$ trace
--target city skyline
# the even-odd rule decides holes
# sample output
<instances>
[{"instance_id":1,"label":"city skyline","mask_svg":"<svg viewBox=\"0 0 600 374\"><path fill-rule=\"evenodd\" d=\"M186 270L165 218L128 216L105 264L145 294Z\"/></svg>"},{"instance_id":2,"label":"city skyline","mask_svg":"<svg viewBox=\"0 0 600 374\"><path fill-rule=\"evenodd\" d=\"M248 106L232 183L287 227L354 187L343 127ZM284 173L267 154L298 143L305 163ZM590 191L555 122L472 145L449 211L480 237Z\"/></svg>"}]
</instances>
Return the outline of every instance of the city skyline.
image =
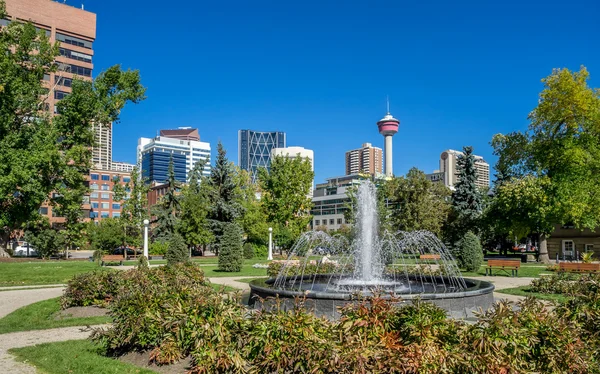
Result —
<instances>
[{"instance_id":1,"label":"city skyline","mask_svg":"<svg viewBox=\"0 0 600 374\"><path fill-rule=\"evenodd\" d=\"M159 9L134 1L125 3L109 0L105 2L86 2L85 9L97 13L95 75L115 63L140 70L143 83L148 86L148 100L123 112L120 123L113 126L114 159L134 163L136 138L153 135L159 128L196 127L212 145L222 140L230 160L235 162L237 154L237 130L247 128L285 132L293 143L315 151L315 182L344 173L343 152L367 141L383 149L383 141L374 123L386 113L386 95L390 96L391 112L403 123L394 138L394 174L403 175L413 166L427 172L436 169L440 151L470 145L493 166L496 161L489 143L493 134L526 129L528 113L536 106L542 78L561 66L576 71L583 63L591 72L591 86L599 86L600 60L594 41L600 30L593 17L600 4L592 1L576 1L590 10L584 14L549 6L539 16L540 9L532 3L494 5L471 2L456 4L402 5L390 3L354 4L341 8L333 2L307 3L300 7L284 3L269 7L236 3L238 10L231 20L230 8L216 3L203 6L189 3L168 9L169 17L160 29L150 27L151 19L164 19ZM178 63L178 67L197 73L194 79L165 78L166 55L152 46L165 40L173 41L172 49L183 48L195 37L203 47ZM403 22L378 23L382 13ZM143 29L151 33L138 42L137 34ZM548 28L554 21L564 25L560 29ZM225 26L224 18L234 22L235 27ZM68 0L67 4L81 6L80 2ZM135 11L137 15L133 20L126 15ZM132 37L136 39L134 48L130 42Z\"/></svg>"}]
</instances>

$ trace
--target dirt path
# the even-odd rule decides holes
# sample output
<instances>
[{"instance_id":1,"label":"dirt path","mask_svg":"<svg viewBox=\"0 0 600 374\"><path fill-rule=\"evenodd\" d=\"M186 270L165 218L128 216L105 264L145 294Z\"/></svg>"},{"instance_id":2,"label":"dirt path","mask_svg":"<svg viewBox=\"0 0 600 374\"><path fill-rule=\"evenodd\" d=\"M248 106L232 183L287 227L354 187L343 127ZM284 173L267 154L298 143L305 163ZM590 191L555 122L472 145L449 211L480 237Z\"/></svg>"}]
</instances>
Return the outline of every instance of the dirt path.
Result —
<instances>
[{"instance_id":1,"label":"dirt path","mask_svg":"<svg viewBox=\"0 0 600 374\"><path fill-rule=\"evenodd\" d=\"M33 367L24 363L18 362L7 351L12 348L19 348L38 344L70 340L85 339L90 336L91 330L86 327L68 327L62 328L43 330L9 333L0 335L0 369L3 374L36 374L37 370ZM102 326L92 326L94 327L103 327Z\"/></svg>"},{"instance_id":2,"label":"dirt path","mask_svg":"<svg viewBox=\"0 0 600 374\"><path fill-rule=\"evenodd\" d=\"M0 294L0 318L1 318L22 307L36 302L61 296L63 293L64 287L59 287L55 288L24 289L6 291L2 291Z\"/></svg>"}]
</instances>

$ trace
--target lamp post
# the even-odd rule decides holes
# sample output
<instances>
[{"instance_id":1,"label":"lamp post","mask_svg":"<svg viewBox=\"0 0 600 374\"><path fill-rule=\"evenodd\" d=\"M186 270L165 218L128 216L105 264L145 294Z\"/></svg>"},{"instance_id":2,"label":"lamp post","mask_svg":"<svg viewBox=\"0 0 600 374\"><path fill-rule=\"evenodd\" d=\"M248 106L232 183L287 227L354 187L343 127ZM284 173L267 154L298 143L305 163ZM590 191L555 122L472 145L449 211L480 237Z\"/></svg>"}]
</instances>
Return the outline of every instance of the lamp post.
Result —
<instances>
[{"instance_id":1,"label":"lamp post","mask_svg":"<svg viewBox=\"0 0 600 374\"><path fill-rule=\"evenodd\" d=\"M144 237L143 250L143 254L148 260L148 229L149 221L150 220L146 219L143 221L144 227Z\"/></svg>"},{"instance_id":2,"label":"lamp post","mask_svg":"<svg viewBox=\"0 0 600 374\"><path fill-rule=\"evenodd\" d=\"M273 231L272 227L269 227L269 237L268 254L268 260L273 260L272 240L272 231Z\"/></svg>"}]
</instances>

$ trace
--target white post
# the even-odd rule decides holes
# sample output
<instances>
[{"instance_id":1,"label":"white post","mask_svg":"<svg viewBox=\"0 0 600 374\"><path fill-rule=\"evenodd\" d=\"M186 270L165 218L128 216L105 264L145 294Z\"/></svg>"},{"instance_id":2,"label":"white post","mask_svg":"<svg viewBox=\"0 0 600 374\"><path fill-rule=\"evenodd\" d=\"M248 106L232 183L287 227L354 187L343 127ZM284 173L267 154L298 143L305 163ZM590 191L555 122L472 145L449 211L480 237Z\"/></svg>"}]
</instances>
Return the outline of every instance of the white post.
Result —
<instances>
[{"instance_id":1,"label":"white post","mask_svg":"<svg viewBox=\"0 0 600 374\"><path fill-rule=\"evenodd\" d=\"M272 231L273 231L272 227L269 227L269 237L268 254L268 260L273 260L273 256L272 239Z\"/></svg>"},{"instance_id":2,"label":"white post","mask_svg":"<svg viewBox=\"0 0 600 374\"><path fill-rule=\"evenodd\" d=\"M144 237L143 250L143 254L148 260L148 230L149 220L146 219L143 221L144 225Z\"/></svg>"}]
</instances>

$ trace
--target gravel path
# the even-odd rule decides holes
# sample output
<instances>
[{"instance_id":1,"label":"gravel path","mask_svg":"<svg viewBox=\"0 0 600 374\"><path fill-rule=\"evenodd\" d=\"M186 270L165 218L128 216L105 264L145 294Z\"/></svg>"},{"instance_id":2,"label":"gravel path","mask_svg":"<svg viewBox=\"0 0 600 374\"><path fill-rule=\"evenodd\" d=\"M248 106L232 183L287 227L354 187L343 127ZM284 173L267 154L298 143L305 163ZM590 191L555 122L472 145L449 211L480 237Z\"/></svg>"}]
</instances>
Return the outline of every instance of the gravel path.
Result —
<instances>
[{"instance_id":1,"label":"gravel path","mask_svg":"<svg viewBox=\"0 0 600 374\"><path fill-rule=\"evenodd\" d=\"M86 339L91 334L91 329L86 327L68 327L62 328L44 330L10 333L0 335L0 371L4 374L36 374L37 372L35 368L24 363L18 362L7 351L12 348L16 348L30 346L38 344L63 341L69 340ZM91 327L105 327L103 325Z\"/></svg>"},{"instance_id":2,"label":"gravel path","mask_svg":"<svg viewBox=\"0 0 600 374\"><path fill-rule=\"evenodd\" d=\"M64 287L59 287L57 288L25 289L6 291L0 292L0 318L1 318L22 307L36 302L61 296L63 293Z\"/></svg>"}]
</instances>

